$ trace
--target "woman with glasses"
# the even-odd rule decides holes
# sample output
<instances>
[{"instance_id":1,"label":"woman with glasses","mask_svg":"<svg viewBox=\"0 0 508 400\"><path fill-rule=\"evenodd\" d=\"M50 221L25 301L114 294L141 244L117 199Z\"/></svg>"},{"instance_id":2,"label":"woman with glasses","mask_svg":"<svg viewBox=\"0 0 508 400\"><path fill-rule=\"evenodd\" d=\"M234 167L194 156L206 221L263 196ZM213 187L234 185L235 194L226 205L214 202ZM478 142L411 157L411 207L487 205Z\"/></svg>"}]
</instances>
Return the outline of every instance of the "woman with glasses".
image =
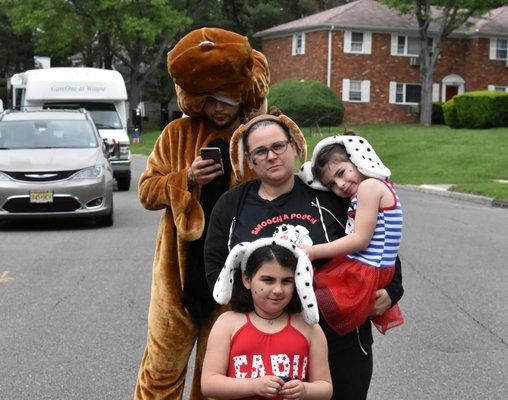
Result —
<instances>
[{"instance_id":1,"label":"woman with glasses","mask_svg":"<svg viewBox=\"0 0 508 400\"><path fill-rule=\"evenodd\" d=\"M209 286L211 291L231 248L239 242L256 240L262 237L274 237L290 240L294 243L316 244L328 242L343 236L347 210L349 204L346 199L340 200L330 192L315 190L306 185L294 172L296 156L305 161L306 142L297 125L285 115L274 116L266 114L257 117L236 129L230 143L232 164L236 177L241 180L244 176L244 163L255 174L255 179L227 191L217 202L212 213L205 243L205 265ZM333 399L366 399L372 373L372 337L370 320L345 336L340 336L321 318L320 322L328 341L329 361L333 384ZM373 315L380 315L397 302L403 294L399 261L391 284L376 293L376 301ZM316 260L313 266L318 269L328 260Z\"/></svg>"}]
</instances>

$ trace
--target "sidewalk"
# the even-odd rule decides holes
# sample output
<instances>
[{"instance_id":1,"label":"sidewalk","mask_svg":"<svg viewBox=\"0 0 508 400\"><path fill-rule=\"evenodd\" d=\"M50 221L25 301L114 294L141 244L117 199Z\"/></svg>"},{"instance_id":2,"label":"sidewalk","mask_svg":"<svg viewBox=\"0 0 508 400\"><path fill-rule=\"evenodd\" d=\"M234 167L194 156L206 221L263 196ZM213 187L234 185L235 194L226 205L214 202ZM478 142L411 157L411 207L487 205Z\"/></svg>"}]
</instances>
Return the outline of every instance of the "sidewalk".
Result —
<instances>
[{"instance_id":1,"label":"sidewalk","mask_svg":"<svg viewBox=\"0 0 508 400\"><path fill-rule=\"evenodd\" d=\"M404 189L429 193L462 200L484 205L495 207L508 208L508 201L498 200L488 197L464 193L449 191L449 188L453 185L433 185L426 184L422 185L395 185Z\"/></svg>"}]
</instances>

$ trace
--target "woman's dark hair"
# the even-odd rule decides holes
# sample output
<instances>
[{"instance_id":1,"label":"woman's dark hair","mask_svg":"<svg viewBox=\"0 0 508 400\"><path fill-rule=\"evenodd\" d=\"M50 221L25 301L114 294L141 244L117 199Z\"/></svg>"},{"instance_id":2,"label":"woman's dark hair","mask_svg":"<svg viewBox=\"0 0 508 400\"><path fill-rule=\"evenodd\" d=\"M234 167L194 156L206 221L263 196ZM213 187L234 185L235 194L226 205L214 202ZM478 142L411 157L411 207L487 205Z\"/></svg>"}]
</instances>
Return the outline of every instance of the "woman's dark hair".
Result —
<instances>
[{"instance_id":1,"label":"woman's dark hair","mask_svg":"<svg viewBox=\"0 0 508 400\"><path fill-rule=\"evenodd\" d=\"M248 136L253 132L258 129L274 125L281 127L284 132L287 139L292 139L290 132L288 127L280 122L272 120L262 120L255 123L246 130L243 134L241 139L244 147L245 151L249 151L248 140Z\"/></svg>"},{"instance_id":2,"label":"woman's dark hair","mask_svg":"<svg viewBox=\"0 0 508 400\"><path fill-rule=\"evenodd\" d=\"M288 268L294 273L296 269L297 259L293 252L284 247L274 244L261 247L252 252L247 261L246 266L245 273L248 278L252 278L265 262L276 261L284 268ZM251 292L243 284L241 271L239 267L235 272L232 294L230 305L232 310L238 312L249 312L254 310L254 306ZM292 298L285 308L288 313L299 313L303 309L295 287Z\"/></svg>"},{"instance_id":3,"label":"woman's dark hair","mask_svg":"<svg viewBox=\"0 0 508 400\"><path fill-rule=\"evenodd\" d=\"M321 181L324 169L334 155L338 155L342 161L349 161L350 158L345 148L342 144L333 143L324 147L318 154L316 157L315 163L312 167L312 173L315 178ZM347 130L342 135L351 136L356 136L356 132Z\"/></svg>"}]
</instances>

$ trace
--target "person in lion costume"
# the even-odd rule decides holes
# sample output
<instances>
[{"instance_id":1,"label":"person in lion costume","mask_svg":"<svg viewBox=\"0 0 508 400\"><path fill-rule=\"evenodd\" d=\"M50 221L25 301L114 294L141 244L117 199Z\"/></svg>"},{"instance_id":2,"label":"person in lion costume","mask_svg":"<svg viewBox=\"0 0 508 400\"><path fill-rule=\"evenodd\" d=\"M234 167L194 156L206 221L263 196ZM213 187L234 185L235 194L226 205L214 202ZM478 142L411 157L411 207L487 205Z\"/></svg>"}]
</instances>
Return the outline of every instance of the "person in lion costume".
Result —
<instances>
[{"instance_id":1,"label":"person in lion costume","mask_svg":"<svg viewBox=\"0 0 508 400\"><path fill-rule=\"evenodd\" d=\"M174 81L179 105L184 114L182 118L173 121L166 126L157 140L139 182L139 198L144 207L150 210L162 210L153 265L151 295L148 317L147 343L141 363L134 395L134 399L181 399L189 360L193 348L197 341L195 367L190 399L194 400L203 399L200 388L201 368L209 332L216 318L222 310L214 301L207 287L204 269L203 254L204 238L210 213L219 196L236 183L229 159L229 141L236 128L265 104L269 82L269 73L266 59L262 53L252 49L246 37L219 28L202 28L191 32L179 41L167 56L168 71ZM202 160L199 152L201 147L220 147L224 168L210 160Z\"/></svg>"}]
</instances>

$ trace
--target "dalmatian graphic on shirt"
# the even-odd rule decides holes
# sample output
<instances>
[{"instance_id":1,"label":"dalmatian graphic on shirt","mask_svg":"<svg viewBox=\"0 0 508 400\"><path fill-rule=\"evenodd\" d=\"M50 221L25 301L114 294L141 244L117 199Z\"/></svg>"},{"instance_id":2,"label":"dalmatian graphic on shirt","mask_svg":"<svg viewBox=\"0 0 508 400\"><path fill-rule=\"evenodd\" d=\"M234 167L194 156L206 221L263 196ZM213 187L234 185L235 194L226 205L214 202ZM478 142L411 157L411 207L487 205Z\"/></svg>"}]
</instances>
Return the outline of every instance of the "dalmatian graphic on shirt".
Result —
<instances>
[{"instance_id":1,"label":"dalmatian graphic on shirt","mask_svg":"<svg viewBox=\"0 0 508 400\"><path fill-rule=\"evenodd\" d=\"M273 237L277 239L288 240L294 244L299 244L312 245L313 243L312 239L310 238L308 229L301 225L281 224L276 228L274 232Z\"/></svg>"},{"instance_id":2,"label":"dalmatian graphic on shirt","mask_svg":"<svg viewBox=\"0 0 508 400\"><path fill-rule=\"evenodd\" d=\"M345 229L345 233L348 235L350 235L354 233L355 231L355 222L354 218L350 217L348 217L348 218Z\"/></svg>"}]
</instances>

